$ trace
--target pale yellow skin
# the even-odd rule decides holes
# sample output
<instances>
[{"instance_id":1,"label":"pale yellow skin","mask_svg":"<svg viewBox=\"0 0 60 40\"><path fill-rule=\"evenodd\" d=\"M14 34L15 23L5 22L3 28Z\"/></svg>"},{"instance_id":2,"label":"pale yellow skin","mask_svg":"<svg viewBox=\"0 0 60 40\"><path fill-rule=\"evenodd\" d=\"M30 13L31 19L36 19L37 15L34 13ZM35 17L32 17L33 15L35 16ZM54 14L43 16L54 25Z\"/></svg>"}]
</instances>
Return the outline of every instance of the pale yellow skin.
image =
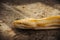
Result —
<instances>
[{"instance_id":1,"label":"pale yellow skin","mask_svg":"<svg viewBox=\"0 0 60 40\"><path fill-rule=\"evenodd\" d=\"M52 25L60 25L60 16L50 16L52 17L48 17L39 19L32 18L28 18L17 20L16 19L13 23L15 27L20 28L32 28L33 29L43 27L48 27Z\"/></svg>"}]
</instances>

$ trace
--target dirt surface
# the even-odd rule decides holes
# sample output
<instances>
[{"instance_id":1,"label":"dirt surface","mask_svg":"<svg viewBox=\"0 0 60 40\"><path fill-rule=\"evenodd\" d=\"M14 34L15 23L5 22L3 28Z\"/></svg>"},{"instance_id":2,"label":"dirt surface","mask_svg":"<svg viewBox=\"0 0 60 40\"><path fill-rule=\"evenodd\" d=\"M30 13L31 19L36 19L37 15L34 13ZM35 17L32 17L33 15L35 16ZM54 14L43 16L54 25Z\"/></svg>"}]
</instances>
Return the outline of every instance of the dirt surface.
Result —
<instances>
[{"instance_id":1,"label":"dirt surface","mask_svg":"<svg viewBox=\"0 0 60 40\"><path fill-rule=\"evenodd\" d=\"M32 18L44 18L44 17L48 17L48 16L55 16L55 15L60 15L60 1L59 0L5 0L0 2L0 20L3 20L3 21L6 25L8 25L8 27L14 27L12 26L12 21L16 20L17 19L25 18L23 16L25 15L25 16L27 16L27 17L32 17ZM29 30L26 30L26 29L15 29L13 30L17 35L14 36L13 38L4 37L4 36L2 36L3 35L2 33L1 34L2 34L0 38L1 40L8 40L9 39L9 40L59 40L60 39L60 29L52 29L52 30L30 30L30 29ZM2 3L9 5L10 7L7 7L6 5L3 5ZM21 14L24 14L24 15L21 15ZM15 12L17 10L17 12ZM12 10L15 10L15 11ZM10 8L10 7L12 7ZM12 9L11 8L12 8ZM4 25L3 25L4 26Z\"/></svg>"}]
</instances>

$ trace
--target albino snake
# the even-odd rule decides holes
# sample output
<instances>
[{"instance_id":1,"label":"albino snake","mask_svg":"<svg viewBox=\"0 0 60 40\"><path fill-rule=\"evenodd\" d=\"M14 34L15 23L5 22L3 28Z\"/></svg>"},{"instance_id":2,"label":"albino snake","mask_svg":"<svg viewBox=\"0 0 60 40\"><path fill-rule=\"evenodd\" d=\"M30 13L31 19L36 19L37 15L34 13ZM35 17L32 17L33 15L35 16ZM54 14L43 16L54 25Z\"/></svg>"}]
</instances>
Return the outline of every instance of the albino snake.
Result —
<instances>
[{"instance_id":1,"label":"albino snake","mask_svg":"<svg viewBox=\"0 0 60 40\"><path fill-rule=\"evenodd\" d=\"M33 29L42 29L47 28L45 29L52 28L58 28L56 27L49 27L55 25L60 25L60 16L50 16L52 17L48 17L39 19L32 18L28 18L17 20L14 21L13 24L16 28L20 28Z\"/></svg>"}]
</instances>

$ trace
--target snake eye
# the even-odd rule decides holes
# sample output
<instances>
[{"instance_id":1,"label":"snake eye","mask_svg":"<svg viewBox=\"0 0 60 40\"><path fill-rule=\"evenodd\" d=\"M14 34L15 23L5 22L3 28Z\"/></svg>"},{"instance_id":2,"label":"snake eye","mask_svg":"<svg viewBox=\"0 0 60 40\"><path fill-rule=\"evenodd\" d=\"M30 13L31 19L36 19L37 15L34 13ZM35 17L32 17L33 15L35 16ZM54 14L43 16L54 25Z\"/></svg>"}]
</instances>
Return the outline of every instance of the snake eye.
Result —
<instances>
[{"instance_id":1,"label":"snake eye","mask_svg":"<svg viewBox=\"0 0 60 40\"><path fill-rule=\"evenodd\" d=\"M19 24L23 24L21 23L16 23Z\"/></svg>"}]
</instances>

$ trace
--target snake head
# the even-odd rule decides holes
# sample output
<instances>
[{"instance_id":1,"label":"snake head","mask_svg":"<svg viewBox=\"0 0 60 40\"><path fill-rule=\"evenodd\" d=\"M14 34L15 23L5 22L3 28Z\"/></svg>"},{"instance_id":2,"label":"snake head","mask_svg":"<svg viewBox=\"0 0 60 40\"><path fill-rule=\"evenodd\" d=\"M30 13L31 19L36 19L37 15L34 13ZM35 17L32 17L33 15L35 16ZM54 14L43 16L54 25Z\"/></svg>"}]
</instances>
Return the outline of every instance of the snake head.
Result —
<instances>
[{"instance_id":1,"label":"snake head","mask_svg":"<svg viewBox=\"0 0 60 40\"><path fill-rule=\"evenodd\" d=\"M16 26L18 28L29 28L30 30L30 28L34 29L39 28L45 28L49 27L53 25L60 25L60 16L53 16L44 18L39 19L31 18L24 19L16 20L13 22L14 26Z\"/></svg>"}]
</instances>

